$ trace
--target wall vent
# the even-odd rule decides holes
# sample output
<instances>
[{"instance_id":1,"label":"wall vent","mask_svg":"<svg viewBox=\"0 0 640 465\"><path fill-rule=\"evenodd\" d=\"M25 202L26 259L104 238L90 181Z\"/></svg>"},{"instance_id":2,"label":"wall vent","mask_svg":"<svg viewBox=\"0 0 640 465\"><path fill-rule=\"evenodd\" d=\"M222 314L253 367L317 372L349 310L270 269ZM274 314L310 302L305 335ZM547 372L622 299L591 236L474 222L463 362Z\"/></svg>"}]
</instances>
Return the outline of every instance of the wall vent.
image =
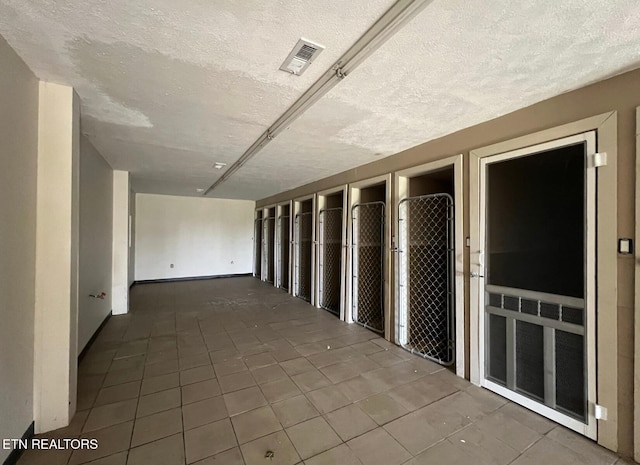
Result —
<instances>
[{"instance_id":1,"label":"wall vent","mask_svg":"<svg viewBox=\"0 0 640 465\"><path fill-rule=\"evenodd\" d=\"M324 49L324 46L318 44L304 39L300 39L282 64L279 69L288 73L297 75L301 75L306 69Z\"/></svg>"}]
</instances>

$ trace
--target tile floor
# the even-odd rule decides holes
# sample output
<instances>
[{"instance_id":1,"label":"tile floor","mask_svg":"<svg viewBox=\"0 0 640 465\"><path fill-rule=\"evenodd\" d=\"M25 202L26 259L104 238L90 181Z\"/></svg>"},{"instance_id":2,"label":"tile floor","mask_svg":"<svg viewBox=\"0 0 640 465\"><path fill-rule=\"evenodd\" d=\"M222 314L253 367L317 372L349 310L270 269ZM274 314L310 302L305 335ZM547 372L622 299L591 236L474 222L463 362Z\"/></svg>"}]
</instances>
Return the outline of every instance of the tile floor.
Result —
<instances>
[{"instance_id":1,"label":"tile floor","mask_svg":"<svg viewBox=\"0 0 640 465\"><path fill-rule=\"evenodd\" d=\"M19 464L168 465L196 464L201 465L398 465L447 464L514 465L625 464L616 455L570 431L453 375L438 365L412 355L359 326L342 324L332 315L250 277L226 279L138 285L131 290L131 314L111 318L79 366L78 411L70 426L44 436L94 438L100 442L98 450L70 451L26 451Z\"/></svg>"}]
</instances>

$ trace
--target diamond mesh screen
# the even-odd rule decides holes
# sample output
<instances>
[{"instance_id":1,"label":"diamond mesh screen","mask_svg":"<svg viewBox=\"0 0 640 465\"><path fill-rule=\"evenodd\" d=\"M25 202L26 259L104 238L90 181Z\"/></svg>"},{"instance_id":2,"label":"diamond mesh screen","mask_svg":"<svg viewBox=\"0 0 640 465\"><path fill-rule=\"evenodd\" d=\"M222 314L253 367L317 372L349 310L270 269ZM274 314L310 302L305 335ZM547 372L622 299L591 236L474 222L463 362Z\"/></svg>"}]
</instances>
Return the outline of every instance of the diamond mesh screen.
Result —
<instances>
[{"instance_id":1,"label":"diamond mesh screen","mask_svg":"<svg viewBox=\"0 0 640 465\"><path fill-rule=\"evenodd\" d=\"M340 314L342 271L342 232L343 208L334 208L320 211L319 216L320 242L320 273L322 280L320 284L320 306L333 313Z\"/></svg>"},{"instance_id":2,"label":"diamond mesh screen","mask_svg":"<svg viewBox=\"0 0 640 465\"><path fill-rule=\"evenodd\" d=\"M269 217L264 219L264 234L265 238L264 247L265 272L266 274L265 281L272 283L274 282L274 266L275 238L275 217Z\"/></svg>"},{"instance_id":3,"label":"diamond mesh screen","mask_svg":"<svg viewBox=\"0 0 640 465\"><path fill-rule=\"evenodd\" d=\"M454 299L453 276L454 271L453 200L449 194L433 194L402 200L399 209L399 247L404 298L404 320L400 324L404 326L405 336L402 344L408 349L434 361L447 365L452 364L454 360L454 323L453 305Z\"/></svg>"},{"instance_id":4,"label":"diamond mesh screen","mask_svg":"<svg viewBox=\"0 0 640 465\"><path fill-rule=\"evenodd\" d=\"M311 261L312 251L312 212L307 212L296 215L297 239L297 252L298 256L297 261L297 296L307 301L311 301L311 285L312 265Z\"/></svg>"},{"instance_id":5,"label":"diamond mesh screen","mask_svg":"<svg viewBox=\"0 0 640 465\"><path fill-rule=\"evenodd\" d=\"M286 215L281 215L279 218L279 256L280 278L280 288L287 290L289 289L289 279L290 257L290 217Z\"/></svg>"},{"instance_id":6,"label":"diamond mesh screen","mask_svg":"<svg viewBox=\"0 0 640 465\"><path fill-rule=\"evenodd\" d=\"M262 219L255 219L254 224L254 273L253 271L254 276L259 277L261 276L262 253Z\"/></svg>"},{"instance_id":7,"label":"diamond mesh screen","mask_svg":"<svg viewBox=\"0 0 640 465\"><path fill-rule=\"evenodd\" d=\"M352 254L354 275L353 276L353 318L355 322L376 332L383 333L385 328L384 313L384 245L385 207L384 202L373 202L354 205L352 212L352 233L353 243Z\"/></svg>"}]
</instances>

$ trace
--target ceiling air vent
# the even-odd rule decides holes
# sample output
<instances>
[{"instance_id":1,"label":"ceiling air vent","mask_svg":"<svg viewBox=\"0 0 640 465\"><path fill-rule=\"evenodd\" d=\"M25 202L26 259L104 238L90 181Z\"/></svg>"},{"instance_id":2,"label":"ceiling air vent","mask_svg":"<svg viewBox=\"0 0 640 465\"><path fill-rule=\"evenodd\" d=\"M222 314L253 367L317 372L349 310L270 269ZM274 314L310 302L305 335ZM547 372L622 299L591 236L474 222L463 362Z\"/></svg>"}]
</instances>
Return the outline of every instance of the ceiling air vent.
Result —
<instances>
[{"instance_id":1,"label":"ceiling air vent","mask_svg":"<svg viewBox=\"0 0 640 465\"><path fill-rule=\"evenodd\" d=\"M283 63L279 69L292 74L301 75L320 53L324 50L324 46L312 42L305 39L300 39Z\"/></svg>"}]
</instances>

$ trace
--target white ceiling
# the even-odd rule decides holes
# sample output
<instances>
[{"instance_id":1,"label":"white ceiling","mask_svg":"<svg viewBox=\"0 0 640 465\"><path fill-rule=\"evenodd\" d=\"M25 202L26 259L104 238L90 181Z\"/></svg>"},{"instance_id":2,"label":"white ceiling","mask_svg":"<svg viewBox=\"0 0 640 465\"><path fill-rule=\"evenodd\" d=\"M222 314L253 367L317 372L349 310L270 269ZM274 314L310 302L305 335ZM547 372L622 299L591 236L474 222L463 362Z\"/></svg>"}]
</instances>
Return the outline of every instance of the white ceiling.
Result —
<instances>
[{"instance_id":1,"label":"white ceiling","mask_svg":"<svg viewBox=\"0 0 640 465\"><path fill-rule=\"evenodd\" d=\"M192 195L213 183L221 173L211 168L215 161L233 163L393 2L389 0L314 1L252 0L235 1L187 0L0 0L0 32L40 79L73 85L82 99L82 129L114 169L131 170L136 192ZM640 66L640 4L635 0L540 0L531 2L436 0L231 178L210 195L218 197L258 199L367 163L426 141L493 118L628 69ZM326 49L301 77L291 76L277 69L300 36L326 45Z\"/></svg>"}]
</instances>

